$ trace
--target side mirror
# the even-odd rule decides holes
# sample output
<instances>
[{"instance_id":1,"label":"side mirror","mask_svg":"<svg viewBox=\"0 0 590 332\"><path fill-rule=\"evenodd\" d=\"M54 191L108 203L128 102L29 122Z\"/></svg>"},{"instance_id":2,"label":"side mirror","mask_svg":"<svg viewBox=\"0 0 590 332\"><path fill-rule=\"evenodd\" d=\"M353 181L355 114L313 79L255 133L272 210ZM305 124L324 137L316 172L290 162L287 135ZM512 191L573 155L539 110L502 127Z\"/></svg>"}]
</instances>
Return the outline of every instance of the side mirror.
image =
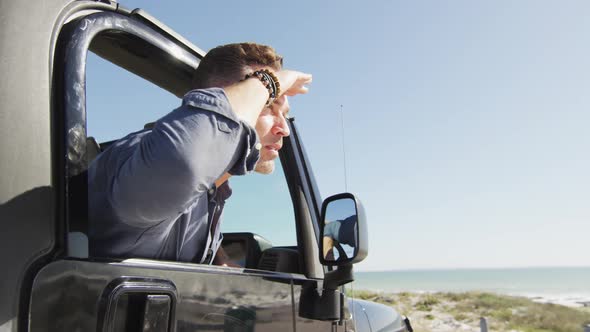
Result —
<instances>
[{"instance_id":1,"label":"side mirror","mask_svg":"<svg viewBox=\"0 0 590 332\"><path fill-rule=\"evenodd\" d=\"M320 224L320 239L319 243L320 253L320 262L325 265L334 266L341 266L350 265L361 261L368 255L368 237L366 219L363 206L359 199L352 194L348 193L342 193L330 197L323 201Z\"/></svg>"},{"instance_id":2,"label":"side mirror","mask_svg":"<svg viewBox=\"0 0 590 332\"><path fill-rule=\"evenodd\" d=\"M299 315L304 318L335 321L343 319L343 307L345 299L344 294L340 292L339 287L350 282L354 281L353 270L353 264L361 261L368 255L368 235L364 209L361 203L353 194L345 193L328 197L322 204L320 225L319 256L321 264L338 267L325 272L322 293L318 293L318 285L315 281L302 288L299 304Z\"/></svg>"}]
</instances>

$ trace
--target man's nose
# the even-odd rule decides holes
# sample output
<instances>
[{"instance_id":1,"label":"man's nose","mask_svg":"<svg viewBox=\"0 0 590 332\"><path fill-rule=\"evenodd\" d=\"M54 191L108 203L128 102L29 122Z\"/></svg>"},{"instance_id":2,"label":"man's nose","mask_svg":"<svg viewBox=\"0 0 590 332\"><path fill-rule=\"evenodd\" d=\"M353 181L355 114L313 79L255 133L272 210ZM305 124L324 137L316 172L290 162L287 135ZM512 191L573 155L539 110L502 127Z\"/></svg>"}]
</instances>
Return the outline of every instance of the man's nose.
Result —
<instances>
[{"instance_id":1,"label":"man's nose","mask_svg":"<svg viewBox=\"0 0 590 332\"><path fill-rule=\"evenodd\" d=\"M290 131L289 126L287 122L286 114L288 114L290 108L288 99L286 95L282 95L282 96L278 98L275 102L278 107L278 114L275 115L275 124L273 127L273 135L279 135L285 137L290 135Z\"/></svg>"},{"instance_id":2,"label":"man's nose","mask_svg":"<svg viewBox=\"0 0 590 332\"><path fill-rule=\"evenodd\" d=\"M290 131L289 126L287 122L288 121L283 115L280 115L276 116L275 124L273 127L272 131L273 135L279 135L285 137L290 135Z\"/></svg>"}]
</instances>

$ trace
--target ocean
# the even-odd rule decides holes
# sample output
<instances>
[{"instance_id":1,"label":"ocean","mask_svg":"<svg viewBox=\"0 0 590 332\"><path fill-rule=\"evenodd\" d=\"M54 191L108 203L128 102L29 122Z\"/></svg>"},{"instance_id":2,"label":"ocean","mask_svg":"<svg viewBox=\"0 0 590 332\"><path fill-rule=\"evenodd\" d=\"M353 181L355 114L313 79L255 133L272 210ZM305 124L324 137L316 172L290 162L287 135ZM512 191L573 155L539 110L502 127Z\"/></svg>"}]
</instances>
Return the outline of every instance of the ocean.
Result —
<instances>
[{"instance_id":1,"label":"ocean","mask_svg":"<svg viewBox=\"0 0 590 332\"><path fill-rule=\"evenodd\" d=\"M368 290L388 292L450 292L483 291L509 295L524 296L539 302L547 302L573 306L580 306L587 301L590 305L590 267L561 267L557 268L516 268L494 269L459 269L437 270L407 270L375 272L355 272L355 281L352 287L356 290Z\"/></svg>"}]
</instances>

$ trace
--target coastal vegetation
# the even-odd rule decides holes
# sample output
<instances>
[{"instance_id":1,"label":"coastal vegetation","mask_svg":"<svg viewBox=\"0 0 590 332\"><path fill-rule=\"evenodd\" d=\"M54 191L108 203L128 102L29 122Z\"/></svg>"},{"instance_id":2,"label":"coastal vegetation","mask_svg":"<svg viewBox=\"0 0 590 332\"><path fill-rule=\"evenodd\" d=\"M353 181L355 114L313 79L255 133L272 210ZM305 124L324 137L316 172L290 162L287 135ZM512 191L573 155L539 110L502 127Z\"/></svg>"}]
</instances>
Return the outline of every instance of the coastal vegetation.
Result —
<instances>
[{"instance_id":1,"label":"coastal vegetation","mask_svg":"<svg viewBox=\"0 0 590 332\"><path fill-rule=\"evenodd\" d=\"M350 294L357 298L381 303L394 307L401 315L409 316L415 331L480 331L480 317L486 317L489 331L556 332L582 332L584 324L590 324L590 307L571 307L548 303L539 303L527 298L480 292L450 293L411 293L407 292L395 293L383 293L361 290L355 291Z\"/></svg>"}]
</instances>

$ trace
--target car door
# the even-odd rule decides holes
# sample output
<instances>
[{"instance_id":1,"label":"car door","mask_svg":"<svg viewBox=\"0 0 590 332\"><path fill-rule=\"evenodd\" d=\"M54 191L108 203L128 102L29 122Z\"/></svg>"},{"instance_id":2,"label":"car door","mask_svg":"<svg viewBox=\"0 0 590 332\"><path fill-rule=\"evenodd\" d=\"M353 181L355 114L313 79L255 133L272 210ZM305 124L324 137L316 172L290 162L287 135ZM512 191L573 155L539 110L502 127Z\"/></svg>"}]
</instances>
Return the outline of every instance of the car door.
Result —
<instances>
[{"instance_id":1,"label":"car door","mask_svg":"<svg viewBox=\"0 0 590 332\"><path fill-rule=\"evenodd\" d=\"M264 269L245 267L225 267L136 259L105 261L88 256L85 219L87 201L85 172L93 154L87 133L87 114L86 103L86 61L88 50L178 96L182 96L188 89L192 74L204 53L168 28L142 11L129 11L118 5L102 10L83 11L83 5L80 1L69 7L67 22L59 34L54 65L52 105L55 118L57 191L63 198L57 201L60 226L56 231L63 249L35 275L30 298L29 325L30 331L191 331L200 330L223 331L255 331L336 330L338 326L331 322L320 322L299 318L296 292L306 283L314 283L323 276L323 269L317 261L317 198L311 196L313 184L304 175L305 163L295 134L286 142L281 157L295 216L296 243L290 247L270 248L266 256L272 258L296 251L297 271L282 271L272 264Z\"/></svg>"},{"instance_id":2,"label":"car door","mask_svg":"<svg viewBox=\"0 0 590 332\"><path fill-rule=\"evenodd\" d=\"M31 298L30 321L30 331L198 331L202 330L221 331L285 331L294 330L291 279L287 276L275 273L245 273L241 270L221 267L137 260L107 263L86 261L60 260L47 265L36 277Z\"/></svg>"}]
</instances>

